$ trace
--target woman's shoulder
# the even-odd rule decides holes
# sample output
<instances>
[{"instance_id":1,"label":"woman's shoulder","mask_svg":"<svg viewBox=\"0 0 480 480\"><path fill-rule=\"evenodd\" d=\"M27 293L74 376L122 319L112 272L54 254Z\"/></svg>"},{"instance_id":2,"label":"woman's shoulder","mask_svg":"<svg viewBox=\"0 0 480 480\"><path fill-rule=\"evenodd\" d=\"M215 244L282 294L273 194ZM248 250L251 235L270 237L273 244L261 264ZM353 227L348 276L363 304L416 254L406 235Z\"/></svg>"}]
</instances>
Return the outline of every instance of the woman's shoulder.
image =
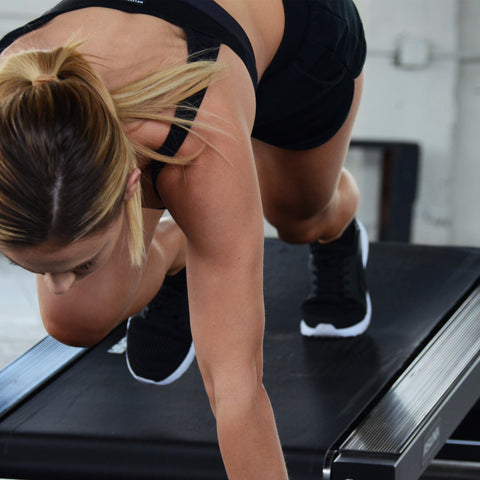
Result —
<instances>
[{"instance_id":1,"label":"woman's shoulder","mask_svg":"<svg viewBox=\"0 0 480 480\"><path fill-rule=\"evenodd\" d=\"M283 5L283 0L245 0L241 2L237 0L216 0L214 1L230 14L241 26L247 35L252 45L257 63L257 68L260 75L263 73L273 58L281 42L283 36L285 21L285 15Z\"/></svg>"},{"instance_id":2,"label":"woman's shoulder","mask_svg":"<svg viewBox=\"0 0 480 480\"><path fill-rule=\"evenodd\" d=\"M94 66L103 78L109 89L114 89L143 77L167 64L187 56L187 48L183 30L159 18L147 15L133 15L119 10L100 7L89 7L60 14L37 29L24 34L19 37L2 52L2 58L22 51L36 49L47 50L62 46L72 40L81 42L79 51L90 57Z\"/></svg>"}]
</instances>

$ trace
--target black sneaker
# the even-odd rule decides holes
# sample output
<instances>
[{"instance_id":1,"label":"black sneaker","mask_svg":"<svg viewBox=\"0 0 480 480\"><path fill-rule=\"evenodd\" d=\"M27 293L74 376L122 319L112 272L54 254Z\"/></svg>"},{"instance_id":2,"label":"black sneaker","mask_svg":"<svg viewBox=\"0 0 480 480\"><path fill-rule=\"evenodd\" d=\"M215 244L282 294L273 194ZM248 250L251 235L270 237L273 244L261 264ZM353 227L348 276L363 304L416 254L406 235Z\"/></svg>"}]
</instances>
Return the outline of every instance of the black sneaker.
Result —
<instances>
[{"instance_id":1,"label":"black sneaker","mask_svg":"<svg viewBox=\"0 0 480 480\"><path fill-rule=\"evenodd\" d=\"M366 331L369 325L371 316L371 303L365 280L365 269L368 257L368 237L365 229L359 221L353 220L340 239L328 244L313 243L309 246L311 251L309 265L311 271L313 284L311 293L302 305L301 333L306 336L313 337L350 337L359 335Z\"/></svg>"},{"instance_id":2,"label":"black sneaker","mask_svg":"<svg viewBox=\"0 0 480 480\"><path fill-rule=\"evenodd\" d=\"M138 380L146 383L158 385L167 385L178 379L188 368L195 357L195 352L190 329L188 300L185 268L175 276L167 276L162 286L152 301L139 313L128 320L127 329L127 365L132 375Z\"/></svg>"}]
</instances>

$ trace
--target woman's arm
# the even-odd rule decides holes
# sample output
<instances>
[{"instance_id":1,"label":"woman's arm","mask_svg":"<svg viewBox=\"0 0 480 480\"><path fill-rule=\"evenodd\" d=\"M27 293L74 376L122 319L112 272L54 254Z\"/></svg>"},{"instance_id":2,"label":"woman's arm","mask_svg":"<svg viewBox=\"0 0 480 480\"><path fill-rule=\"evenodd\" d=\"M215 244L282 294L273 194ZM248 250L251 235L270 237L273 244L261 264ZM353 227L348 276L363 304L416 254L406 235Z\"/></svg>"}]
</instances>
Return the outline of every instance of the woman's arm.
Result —
<instances>
[{"instance_id":1,"label":"woman's arm","mask_svg":"<svg viewBox=\"0 0 480 480\"><path fill-rule=\"evenodd\" d=\"M262 349L264 317L262 275L263 271L263 219L261 201L250 140L250 131L254 113L253 89L243 66L239 66L235 63L207 92L202 109L215 114L219 119L216 124L224 133L202 131L202 135L217 148L208 147L193 164L185 168L170 166L166 167L158 179L158 187L167 206L175 219L187 236L187 269L191 322L198 362L216 420L219 443L229 480L248 479L287 479L287 474L270 403L262 383ZM197 149L198 145L190 134L185 148ZM211 117L200 112L198 122L211 121ZM224 57L232 54L223 50Z\"/></svg>"}]
</instances>

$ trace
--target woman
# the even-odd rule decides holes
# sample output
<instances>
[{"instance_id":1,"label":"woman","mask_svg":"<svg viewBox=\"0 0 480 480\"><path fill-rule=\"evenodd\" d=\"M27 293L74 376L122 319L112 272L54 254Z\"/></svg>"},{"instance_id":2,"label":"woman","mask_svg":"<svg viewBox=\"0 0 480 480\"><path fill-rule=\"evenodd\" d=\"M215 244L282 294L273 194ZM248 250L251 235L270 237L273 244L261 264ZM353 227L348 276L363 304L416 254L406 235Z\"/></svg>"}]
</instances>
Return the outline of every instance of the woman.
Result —
<instances>
[{"instance_id":1,"label":"woman","mask_svg":"<svg viewBox=\"0 0 480 480\"><path fill-rule=\"evenodd\" d=\"M92 345L128 316L128 365L137 379L166 385L182 374L196 355L217 424L219 444L229 478L287 479L287 475L272 411L262 383L262 344L264 320L262 285L263 215L277 228L280 238L293 243L312 243L311 264L314 286L303 306L302 334L313 336L350 336L362 333L369 325L370 307L363 276L368 244L354 215L358 204L358 189L343 165L361 95L365 46L361 23L351 1L303 0L171 0L64 0L41 18L6 36L0 43L0 249L13 262L37 274L38 295L43 322L51 335L70 345ZM175 219L159 221L165 207Z\"/></svg>"}]
</instances>

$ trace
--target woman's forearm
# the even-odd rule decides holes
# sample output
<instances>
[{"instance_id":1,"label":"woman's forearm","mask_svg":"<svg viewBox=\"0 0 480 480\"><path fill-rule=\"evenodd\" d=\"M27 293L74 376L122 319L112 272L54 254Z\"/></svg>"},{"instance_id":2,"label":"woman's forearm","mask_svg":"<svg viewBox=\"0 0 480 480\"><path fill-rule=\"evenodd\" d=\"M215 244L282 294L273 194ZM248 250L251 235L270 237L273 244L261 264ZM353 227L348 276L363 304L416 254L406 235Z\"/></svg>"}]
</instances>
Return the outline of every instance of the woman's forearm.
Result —
<instances>
[{"instance_id":1,"label":"woman's forearm","mask_svg":"<svg viewBox=\"0 0 480 480\"><path fill-rule=\"evenodd\" d=\"M287 480L288 476L283 455L278 436L273 413L269 399L264 388L260 385L254 399L249 399L241 394L239 398L230 397L216 402L216 411L218 439L222 456L229 480Z\"/></svg>"}]
</instances>

